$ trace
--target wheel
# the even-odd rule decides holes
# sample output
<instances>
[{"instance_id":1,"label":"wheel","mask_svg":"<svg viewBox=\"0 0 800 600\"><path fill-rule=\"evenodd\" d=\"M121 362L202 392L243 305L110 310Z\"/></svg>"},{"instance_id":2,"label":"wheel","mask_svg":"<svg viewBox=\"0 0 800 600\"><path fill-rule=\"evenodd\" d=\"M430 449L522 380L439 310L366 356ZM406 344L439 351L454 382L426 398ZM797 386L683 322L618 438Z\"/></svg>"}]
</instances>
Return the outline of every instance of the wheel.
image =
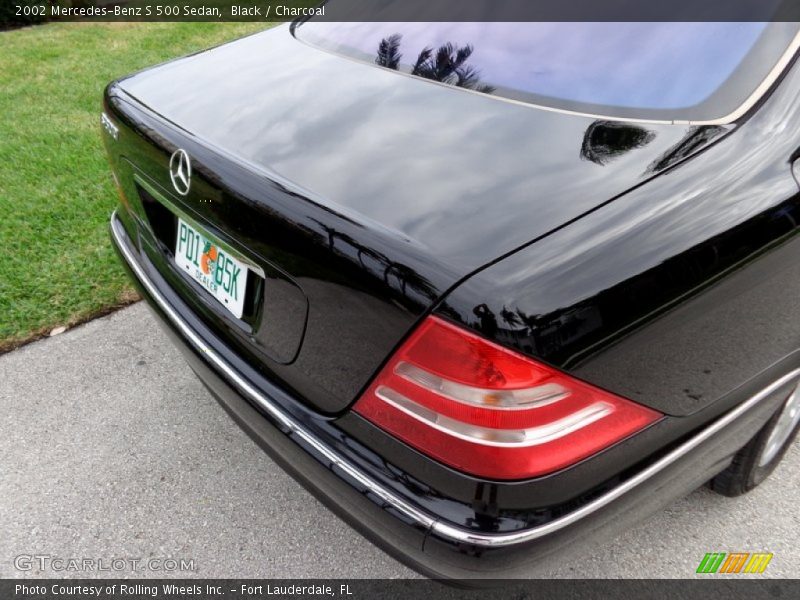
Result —
<instances>
[{"instance_id":1,"label":"wheel","mask_svg":"<svg viewBox=\"0 0 800 600\"><path fill-rule=\"evenodd\" d=\"M800 386L797 386L781 408L771 418L768 422L735 456L730 466L715 477L709 483L709 487L716 492L731 497L743 494L751 490L764 481L778 464L800 429Z\"/></svg>"}]
</instances>

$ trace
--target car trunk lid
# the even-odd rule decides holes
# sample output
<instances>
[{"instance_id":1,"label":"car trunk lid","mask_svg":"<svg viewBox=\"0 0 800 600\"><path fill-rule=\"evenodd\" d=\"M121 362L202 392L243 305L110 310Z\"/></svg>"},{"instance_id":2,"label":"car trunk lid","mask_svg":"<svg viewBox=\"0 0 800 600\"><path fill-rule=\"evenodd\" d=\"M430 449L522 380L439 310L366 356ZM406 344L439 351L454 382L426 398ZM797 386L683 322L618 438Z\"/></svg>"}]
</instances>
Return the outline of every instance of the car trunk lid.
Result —
<instances>
[{"instance_id":1,"label":"car trunk lid","mask_svg":"<svg viewBox=\"0 0 800 600\"><path fill-rule=\"evenodd\" d=\"M446 291L481 267L504 256L646 181L710 142L723 131L682 125L626 123L552 111L439 85L333 55L295 40L285 26L127 77L109 90L109 110L124 124L118 145L125 189L141 198L154 190L267 273L265 289L284 286L283 299L253 307L253 322L242 328L208 302L197 308L256 362L317 409L335 413L351 403L397 344ZM180 147L190 155L194 170L191 191L183 198L170 182L170 156ZM185 285L186 296L203 295Z\"/></svg>"}]
</instances>

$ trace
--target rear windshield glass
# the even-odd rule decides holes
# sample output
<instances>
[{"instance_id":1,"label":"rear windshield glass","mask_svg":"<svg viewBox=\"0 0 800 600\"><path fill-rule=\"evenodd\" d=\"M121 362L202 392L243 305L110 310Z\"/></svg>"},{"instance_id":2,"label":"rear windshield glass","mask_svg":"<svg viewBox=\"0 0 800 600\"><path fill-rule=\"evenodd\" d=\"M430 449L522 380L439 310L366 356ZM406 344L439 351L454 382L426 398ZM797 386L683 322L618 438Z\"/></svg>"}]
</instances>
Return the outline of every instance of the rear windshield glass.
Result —
<instances>
[{"instance_id":1,"label":"rear windshield glass","mask_svg":"<svg viewBox=\"0 0 800 600\"><path fill-rule=\"evenodd\" d=\"M295 35L309 43L355 59L467 89L530 103L597 115L647 119L706 121L720 119L734 112L754 94L792 44L798 32L798 24L786 23L335 23L316 22L312 19L297 27Z\"/></svg>"}]
</instances>

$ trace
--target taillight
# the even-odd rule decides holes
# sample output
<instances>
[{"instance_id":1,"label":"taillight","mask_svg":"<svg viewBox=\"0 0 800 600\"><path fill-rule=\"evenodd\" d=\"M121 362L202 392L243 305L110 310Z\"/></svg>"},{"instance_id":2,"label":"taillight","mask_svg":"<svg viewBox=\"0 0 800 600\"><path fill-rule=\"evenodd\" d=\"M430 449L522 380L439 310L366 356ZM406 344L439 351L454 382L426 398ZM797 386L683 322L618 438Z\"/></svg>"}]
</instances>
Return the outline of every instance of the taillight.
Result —
<instances>
[{"instance_id":1,"label":"taillight","mask_svg":"<svg viewBox=\"0 0 800 600\"><path fill-rule=\"evenodd\" d=\"M562 372L498 345L436 317L428 317L395 354L355 405L356 412L418 450L448 465L474 475L495 479L522 479L546 474L573 464L644 428L661 417L660 413L573 378Z\"/></svg>"}]
</instances>

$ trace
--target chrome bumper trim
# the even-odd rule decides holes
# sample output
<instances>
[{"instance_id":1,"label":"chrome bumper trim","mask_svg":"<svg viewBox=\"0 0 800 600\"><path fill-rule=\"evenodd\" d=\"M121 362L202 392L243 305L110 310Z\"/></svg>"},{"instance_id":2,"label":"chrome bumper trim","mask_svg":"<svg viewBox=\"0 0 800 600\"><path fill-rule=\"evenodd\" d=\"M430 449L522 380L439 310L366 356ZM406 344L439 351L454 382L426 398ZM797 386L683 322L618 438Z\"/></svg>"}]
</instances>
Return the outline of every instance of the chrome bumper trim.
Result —
<instances>
[{"instance_id":1,"label":"chrome bumper trim","mask_svg":"<svg viewBox=\"0 0 800 600\"><path fill-rule=\"evenodd\" d=\"M439 521L383 487L336 452L321 442L263 395L219 356L178 314L161 294L146 274L126 242L127 235L114 211L111 218L111 230L114 241L128 265L162 311L193 346L247 397L274 418L282 427L301 438L351 478L395 509L438 536L456 542L485 547L501 547L525 543L553 533L578 521L602 508L643 483L696 448L778 389L800 376L800 369L793 370L715 421L702 431L645 469L602 496L566 515L543 525L515 532L503 533L477 533Z\"/></svg>"}]
</instances>

